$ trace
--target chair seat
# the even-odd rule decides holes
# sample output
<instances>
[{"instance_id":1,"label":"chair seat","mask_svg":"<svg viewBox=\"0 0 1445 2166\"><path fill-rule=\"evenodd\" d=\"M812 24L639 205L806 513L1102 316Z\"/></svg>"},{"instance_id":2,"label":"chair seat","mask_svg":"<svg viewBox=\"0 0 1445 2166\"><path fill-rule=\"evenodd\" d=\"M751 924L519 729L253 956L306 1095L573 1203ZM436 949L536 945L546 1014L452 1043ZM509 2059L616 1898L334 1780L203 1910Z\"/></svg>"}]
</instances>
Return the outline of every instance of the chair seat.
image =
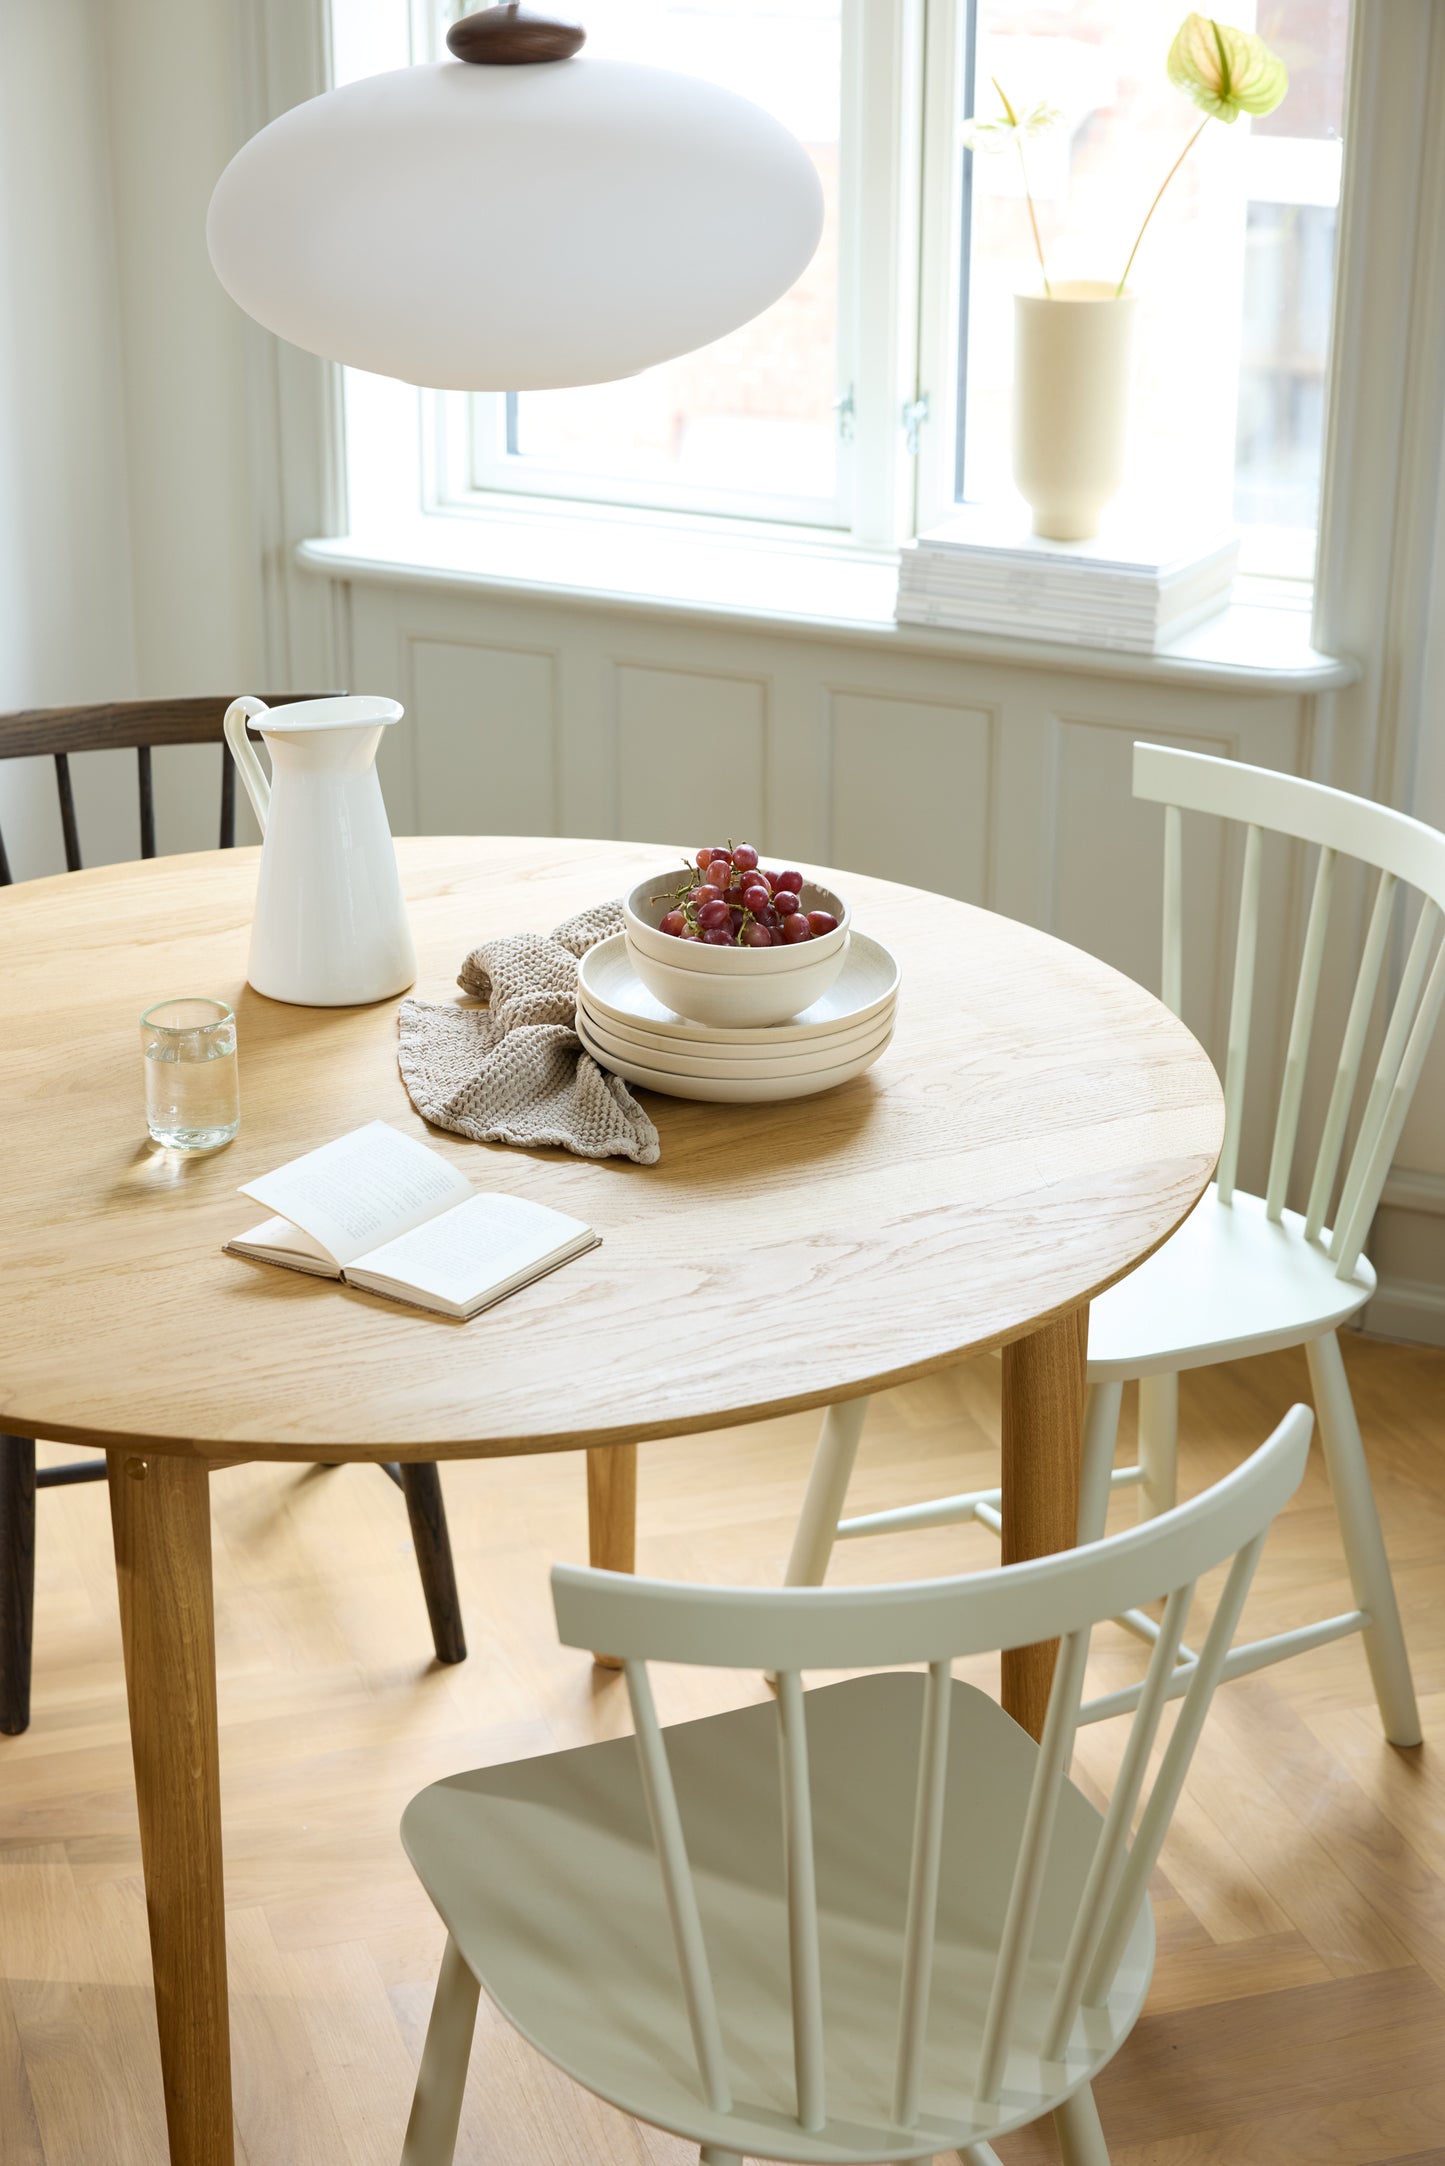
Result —
<instances>
[{"instance_id":1,"label":"chair seat","mask_svg":"<svg viewBox=\"0 0 1445 2166\"><path fill-rule=\"evenodd\" d=\"M1322 1244L1305 1241L1303 1217L1287 1210L1278 1223L1267 1220L1263 1199L1238 1190L1226 1205L1213 1187L1162 1248L1090 1305L1087 1376L1092 1384L1171 1372L1305 1343L1338 1326L1363 1306L1375 1289L1375 1272L1362 1255L1350 1280L1339 1279Z\"/></svg>"},{"instance_id":2,"label":"chair seat","mask_svg":"<svg viewBox=\"0 0 1445 2166\"><path fill-rule=\"evenodd\" d=\"M806 1701L824 1990L828 2124L806 2133L795 2119L776 1709L768 1702L667 1730L666 1740L713 1973L735 2107L731 2116L712 2112L702 2095L632 1738L451 1777L419 1793L402 1818L403 1843L468 1965L510 2022L543 2054L590 2090L646 2123L754 2157L802 2161L879 2161L947 2151L1032 2120L1071 2093L1113 2054L1137 2016L1153 1969L1153 1917L1144 1905L1106 2006L1080 2016L1064 2063L1041 2064L1036 2053L1070 1922L1102 1822L1090 1802L1066 1785L1016 2037L998 2107L975 2109L969 2090L1037 1745L983 1693L956 1681L951 1705L949 1807L921 2123L909 2138L889 2123L923 1693L920 1674L890 1671L808 1692Z\"/></svg>"}]
</instances>

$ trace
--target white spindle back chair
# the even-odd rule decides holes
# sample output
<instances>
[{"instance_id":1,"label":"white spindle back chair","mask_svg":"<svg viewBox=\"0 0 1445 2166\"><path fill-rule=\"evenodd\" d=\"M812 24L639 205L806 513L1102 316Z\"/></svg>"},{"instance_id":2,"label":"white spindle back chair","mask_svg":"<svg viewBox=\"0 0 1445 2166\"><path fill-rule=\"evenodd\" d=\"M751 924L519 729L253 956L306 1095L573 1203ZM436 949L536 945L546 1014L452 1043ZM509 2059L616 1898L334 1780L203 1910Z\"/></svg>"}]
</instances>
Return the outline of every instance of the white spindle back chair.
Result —
<instances>
[{"instance_id":1,"label":"white spindle back chair","mask_svg":"<svg viewBox=\"0 0 1445 2166\"><path fill-rule=\"evenodd\" d=\"M959 1579L854 1590L701 1588L561 1566L552 1575L559 1634L565 1645L615 1649L625 1667L636 1737L451 1778L423 1790L403 1816L405 1846L450 1931L403 2156L404 2166L451 2166L480 1984L525 2037L575 2079L632 2115L699 2143L707 2166L760 2156L821 2166L915 2158L959 2147L970 2166L996 2166L991 2137L1053 2112L1067 2166L1108 2166L1089 2084L1137 2020L1152 1973L1153 1930L1146 1892L1269 1524L1302 1478L1312 1417L1298 1406L1244 1466L1187 1505L1090 1547ZM1164 1619L1112 1795L1102 1816L1067 1778L1092 1627L1101 1618L1161 1597ZM1059 1652L1043 1738L1037 1746L984 1693L951 1677L952 1660L1058 1636ZM663 1731L654 1704L649 1662L777 1671L778 1700ZM1174 1727L1145 1783L1195 1582L1227 1561L1229 1569ZM867 1676L804 1693L802 1672L923 1664L927 1672Z\"/></svg>"},{"instance_id":2,"label":"white spindle back chair","mask_svg":"<svg viewBox=\"0 0 1445 2166\"><path fill-rule=\"evenodd\" d=\"M1354 1597L1349 1611L1231 1649L1223 1675L1233 1678L1357 1631L1362 1635L1386 1736L1401 1747L1420 1743L1419 1717L1398 1608L1337 1331L1373 1294L1376 1278L1363 1250L1445 998L1445 835L1401 813L1297 777L1187 751L1140 743L1134 749L1134 794L1165 807L1162 999L1180 1012L1183 974L1183 812L1242 822L1245 836L1225 1068L1226 1133L1214 1188L1162 1249L1091 1305L1080 1539L1102 1532L1111 1485L1137 1484L1145 1515L1170 1508L1176 1499L1177 1375L1188 1368L1303 1344ZM1263 1197L1238 1187L1261 922L1261 866L1269 834L1318 848ZM995 1488L845 1519L841 1514L867 1401L828 1410L786 1577L791 1586L822 1582L834 1540L975 1520L999 1530L1000 1492ZM1309 1059L1322 1056L1317 1025L1337 867L1347 857L1377 874L1363 945L1333 1063L1325 1115L1301 1213L1285 1206L1300 1154L1300 1124ZM1421 902L1395 993L1387 1002L1373 1071L1365 1060L1395 926L1412 892ZM1112 1469L1123 1385L1139 1380L1139 1462ZM1084 1719L1097 1720L1137 1704L1140 1685L1089 1703ZM1135 1609L1120 1620L1151 1643L1159 1624ZM1170 1692L1184 1690L1195 1655L1186 1644Z\"/></svg>"}]
</instances>

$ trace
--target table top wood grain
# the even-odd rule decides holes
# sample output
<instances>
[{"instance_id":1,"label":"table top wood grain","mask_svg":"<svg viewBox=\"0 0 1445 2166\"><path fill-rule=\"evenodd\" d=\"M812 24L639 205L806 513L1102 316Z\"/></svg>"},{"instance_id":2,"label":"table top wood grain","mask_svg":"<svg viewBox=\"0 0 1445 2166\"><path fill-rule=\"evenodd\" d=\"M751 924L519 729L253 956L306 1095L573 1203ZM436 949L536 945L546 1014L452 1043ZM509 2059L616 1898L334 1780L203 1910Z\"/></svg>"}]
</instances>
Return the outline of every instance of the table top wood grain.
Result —
<instances>
[{"instance_id":1,"label":"table top wood grain","mask_svg":"<svg viewBox=\"0 0 1445 2166\"><path fill-rule=\"evenodd\" d=\"M816 1100L732 1108L644 1096L662 1137L661 1163L649 1168L474 1144L425 1127L408 1103L396 1066L396 1001L345 1011L272 1003L243 982L258 851L234 850L118 866L0 890L0 1122L6 1167L0 1229L0 1430L225 1459L431 1458L571 1448L704 1430L867 1393L1014 1339L1099 1293L1167 1237L1206 1187L1222 1139L1222 1094L1203 1049L1148 992L1084 953L1002 916L872 878L826 873L903 966L897 1033L877 1067ZM480 1187L524 1194L590 1221L603 1246L464 1326L221 1253L223 1241L262 1215L236 1185L376 1116L430 1139ZM399 841L420 960L418 996L450 999L463 955L484 937L550 926L676 859L666 846L506 837ZM185 992L228 998L238 1014L242 1124L234 1143L206 1157L155 1150L146 1139L138 1016L153 1000Z\"/></svg>"}]
</instances>

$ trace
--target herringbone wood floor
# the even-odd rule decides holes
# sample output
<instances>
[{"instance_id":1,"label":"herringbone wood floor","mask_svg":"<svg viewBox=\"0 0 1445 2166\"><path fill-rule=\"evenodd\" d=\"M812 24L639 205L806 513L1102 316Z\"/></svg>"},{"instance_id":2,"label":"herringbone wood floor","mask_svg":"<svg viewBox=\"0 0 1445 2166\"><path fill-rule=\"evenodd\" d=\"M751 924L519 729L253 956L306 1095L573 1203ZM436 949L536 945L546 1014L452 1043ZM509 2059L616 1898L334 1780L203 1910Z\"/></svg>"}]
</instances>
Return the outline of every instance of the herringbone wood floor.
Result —
<instances>
[{"instance_id":1,"label":"herringbone wood floor","mask_svg":"<svg viewBox=\"0 0 1445 2166\"><path fill-rule=\"evenodd\" d=\"M223 1771L239 2154L249 2166L390 2166L397 2158L442 1935L401 1854L395 1825L406 1798L438 1773L624 1731L623 1684L554 1645L545 1577L551 1559L585 1555L582 1465L572 1457L450 1467L445 1478L472 1653L460 1669L433 1666L398 1493L374 1469L235 1468L213 1480ZM1445 2166L1445 1355L1350 1340L1347 1349L1401 1592L1430 1743L1406 1756L1383 1745L1357 1641L1346 1641L1221 1693L1155 1887L1161 1958L1147 2014L1097 2093L1117 2166ZM5 2166L153 2166L166 2155L104 1493L82 1488L42 1495L34 1723L26 1738L0 1741L0 2161ZM810 1417L643 1451L640 1569L685 1577L774 1581L784 1560L815 1426ZM681 2166L694 2153L579 2093L484 2010L457 2158L471 2166ZM878 1401L860 1460L855 1510L992 1480L998 1364L985 1362ZM1303 1358L1283 1355L1184 1380L1184 1487L1219 1476L1306 1385ZM1318 1462L1272 1540L1246 1623L1273 1630L1349 1603ZM961 1570L997 1556L979 1529L846 1546L834 1576L861 1579ZM671 1671L662 1678L665 1719L759 1697L756 1677ZM1008 2166L1054 2157L1042 2130L1003 2141ZM1117 1725L1086 1733L1080 1772L1106 1767ZM1101 1648L1099 1677L1118 1678L1139 1660L1121 1636Z\"/></svg>"}]
</instances>

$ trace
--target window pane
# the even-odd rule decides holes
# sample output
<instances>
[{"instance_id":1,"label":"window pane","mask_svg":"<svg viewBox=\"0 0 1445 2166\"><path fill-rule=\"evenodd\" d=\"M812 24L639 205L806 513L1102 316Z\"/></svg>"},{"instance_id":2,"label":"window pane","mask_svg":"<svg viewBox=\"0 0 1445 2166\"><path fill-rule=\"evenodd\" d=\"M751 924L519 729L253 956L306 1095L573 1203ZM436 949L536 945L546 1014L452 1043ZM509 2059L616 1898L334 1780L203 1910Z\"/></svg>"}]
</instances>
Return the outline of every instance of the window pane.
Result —
<instances>
[{"instance_id":1,"label":"window pane","mask_svg":"<svg viewBox=\"0 0 1445 2166\"><path fill-rule=\"evenodd\" d=\"M1139 302L1127 504L1177 525L1180 504L1202 525L1236 520L1245 534L1245 568L1310 575L1317 517L1341 148L1348 0L1262 0L1252 16L1247 0L1228 19L1257 30L1286 60L1292 80L1283 104L1263 120L1209 125L1165 195L1130 274ZM1014 104L1049 103L1063 120L1024 148L1048 267L1054 277L1119 277L1151 199L1200 118L1164 75L1165 56L1183 13L1175 0L978 0L975 110L997 112L996 77ZM970 501L1011 497L1009 422L1013 292L1038 289L1039 275L1016 152L973 158L963 488Z\"/></svg>"},{"instance_id":2,"label":"window pane","mask_svg":"<svg viewBox=\"0 0 1445 2166\"><path fill-rule=\"evenodd\" d=\"M503 488L575 483L600 496L826 521L837 516L837 435L833 411L837 341L841 0L612 0L588 15L588 53L637 60L703 76L748 96L775 114L811 151L823 183L827 215L819 251L798 284L763 316L709 347L616 384L573 390L522 393L509 402L502 472L489 462L481 478Z\"/></svg>"}]
</instances>

